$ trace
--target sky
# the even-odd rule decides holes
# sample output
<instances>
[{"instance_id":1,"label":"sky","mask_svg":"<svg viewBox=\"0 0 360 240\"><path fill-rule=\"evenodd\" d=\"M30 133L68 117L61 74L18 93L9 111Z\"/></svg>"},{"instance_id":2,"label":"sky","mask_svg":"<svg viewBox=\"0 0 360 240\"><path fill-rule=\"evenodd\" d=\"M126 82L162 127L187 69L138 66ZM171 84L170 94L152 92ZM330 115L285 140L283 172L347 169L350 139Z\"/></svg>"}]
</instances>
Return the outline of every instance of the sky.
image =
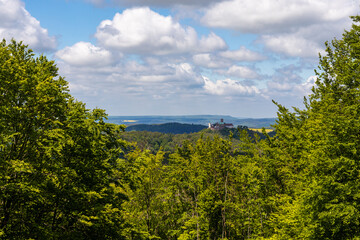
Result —
<instances>
[{"instance_id":1,"label":"sky","mask_svg":"<svg viewBox=\"0 0 360 240\"><path fill-rule=\"evenodd\" d=\"M360 0L163 0L0 0L0 38L8 41L13 38L26 44L38 54L43 54L55 62L59 69L59 74L68 81L70 92L76 99L85 103L88 108L103 108L110 115L116 116L147 115L194 115L205 114L255 118L276 117L277 109L272 100L290 108L303 106L303 98L310 94L316 78L314 71L318 67L319 53L324 55L324 43L335 38L340 39L345 29L350 29L352 22L349 16L360 14Z\"/></svg>"}]
</instances>

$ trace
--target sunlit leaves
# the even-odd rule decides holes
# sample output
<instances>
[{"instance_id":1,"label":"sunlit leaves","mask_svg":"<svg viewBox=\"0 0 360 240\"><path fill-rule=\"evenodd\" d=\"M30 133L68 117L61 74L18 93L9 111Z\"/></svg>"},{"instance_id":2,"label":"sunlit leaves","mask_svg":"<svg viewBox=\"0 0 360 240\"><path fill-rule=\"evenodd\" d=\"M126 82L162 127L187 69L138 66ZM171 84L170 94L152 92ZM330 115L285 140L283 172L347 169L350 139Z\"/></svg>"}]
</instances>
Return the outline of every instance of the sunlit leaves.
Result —
<instances>
[{"instance_id":1,"label":"sunlit leaves","mask_svg":"<svg viewBox=\"0 0 360 240\"><path fill-rule=\"evenodd\" d=\"M36 57L24 44L13 41L7 45L4 40L0 46L0 215L0 231L3 238L10 239L86 239L120 239L125 228L120 206L126 198L122 186L122 177L119 171L121 163L118 159L126 142L117 138L123 127L103 122L106 115L103 110L97 109L90 111L86 109L85 105L72 99L68 92L67 82L57 75L57 68L54 63L43 56Z\"/></svg>"}]
</instances>

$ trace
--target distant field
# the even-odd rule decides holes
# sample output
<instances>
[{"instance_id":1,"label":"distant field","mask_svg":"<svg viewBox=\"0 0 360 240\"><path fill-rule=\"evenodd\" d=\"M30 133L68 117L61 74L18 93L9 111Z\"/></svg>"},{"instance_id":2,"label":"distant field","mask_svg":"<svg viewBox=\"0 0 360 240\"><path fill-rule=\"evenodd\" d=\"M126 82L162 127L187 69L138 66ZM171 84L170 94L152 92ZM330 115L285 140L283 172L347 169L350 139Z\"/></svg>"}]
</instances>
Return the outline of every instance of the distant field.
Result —
<instances>
[{"instance_id":1,"label":"distant field","mask_svg":"<svg viewBox=\"0 0 360 240\"><path fill-rule=\"evenodd\" d=\"M250 130L258 132L262 132L262 128L249 128ZM275 130L271 129L265 128L266 133L268 133L273 131Z\"/></svg>"}]
</instances>

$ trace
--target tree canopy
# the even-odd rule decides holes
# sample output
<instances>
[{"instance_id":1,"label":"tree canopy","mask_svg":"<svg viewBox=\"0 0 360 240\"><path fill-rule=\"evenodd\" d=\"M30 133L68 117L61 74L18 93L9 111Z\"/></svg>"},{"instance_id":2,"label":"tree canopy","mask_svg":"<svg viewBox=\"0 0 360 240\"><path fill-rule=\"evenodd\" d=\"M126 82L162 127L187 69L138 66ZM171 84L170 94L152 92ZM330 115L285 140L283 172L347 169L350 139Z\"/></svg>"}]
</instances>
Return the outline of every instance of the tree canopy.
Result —
<instances>
[{"instance_id":1,"label":"tree canopy","mask_svg":"<svg viewBox=\"0 0 360 240\"><path fill-rule=\"evenodd\" d=\"M122 235L121 204L126 198L121 189L121 175L118 171L119 157L124 143L115 136L124 127L104 123L105 112L98 109L88 111L83 103L75 101L68 92L67 82L57 74L58 70L53 61L49 61L45 56L35 57L34 53L21 43L13 41L7 45L4 39L0 45L0 207L0 237L6 239L119 239Z\"/></svg>"},{"instance_id":2,"label":"tree canopy","mask_svg":"<svg viewBox=\"0 0 360 240\"><path fill-rule=\"evenodd\" d=\"M277 137L271 140L271 146L273 158L281 159L288 166L283 166L292 178L289 182L293 187L290 193L291 199L283 213L282 219L284 226L278 229L280 236L303 239L356 239L360 237L359 215L360 207L359 203L360 137L360 76L360 28L357 24L360 20L359 16L353 17L354 23L351 30L344 32L342 39L336 39L326 43L326 54L320 57L319 68L316 72L317 80L312 93L305 102L305 110L296 109L293 113L279 104L278 122L275 126Z\"/></svg>"}]
</instances>

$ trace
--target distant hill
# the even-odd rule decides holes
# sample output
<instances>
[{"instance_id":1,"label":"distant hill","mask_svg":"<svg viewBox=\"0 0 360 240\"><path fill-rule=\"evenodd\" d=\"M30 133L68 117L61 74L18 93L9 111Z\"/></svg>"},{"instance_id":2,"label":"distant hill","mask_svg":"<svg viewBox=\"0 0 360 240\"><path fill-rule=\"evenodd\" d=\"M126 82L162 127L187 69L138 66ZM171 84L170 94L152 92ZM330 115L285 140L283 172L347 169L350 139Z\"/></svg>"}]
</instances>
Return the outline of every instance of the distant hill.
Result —
<instances>
[{"instance_id":1,"label":"distant hill","mask_svg":"<svg viewBox=\"0 0 360 240\"><path fill-rule=\"evenodd\" d=\"M180 146L186 141L195 144L198 139L201 138L205 139L208 138L214 138L215 136L219 136L225 139L229 139L231 135L235 147L240 143L240 135L242 130L246 130L250 137L254 139L257 134L262 140L266 137L261 133L251 130L246 127L238 127L240 128L226 129L218 130L204 129L198 132L178 134L168 133L163 133L155 131L129 131L128 127L125 132L120 134L121 138L129 142L134 143L142 150L147 149L155 153L161 149L167 153L171 153L175 151L176 146ZM276 132L272 132L268 134L273 137ZM149 128L149 125L145 126Z\"/></svg>"},{"instance_id":2,"label":"distant hill","mask_svg":"<svg viewBox=\"0 0 360 240\"><path fill-rule=\"evenodd\" d=\"M131 125L126 128L126 131L147 131L152 132L169 133L176 134L193 133L198 132L208 127L203 125L197 124L187 124L177 123L173 122L175 123L154 124L148 125L150 124L141 124Z\"/></svg>"},{"instance_id":3,"label":"distant hill","mask_svg":"<svg viewBox=\"0 0 360 240\"><path fill-rule=\"evenodd\" d=\"M219 122L221 118L227 123L231 123L235 126L247 126L250 128L263 128L261 127L270 128L275 122L276 118L238 118L227 115L181 115L179 116L109 116L108 122L118 124L124 124L128 126L135 124L156 124L171 123L175 122L179 123L188 124L208 125L208 123L214 123Z\"/></svg>"}]
</instances>

